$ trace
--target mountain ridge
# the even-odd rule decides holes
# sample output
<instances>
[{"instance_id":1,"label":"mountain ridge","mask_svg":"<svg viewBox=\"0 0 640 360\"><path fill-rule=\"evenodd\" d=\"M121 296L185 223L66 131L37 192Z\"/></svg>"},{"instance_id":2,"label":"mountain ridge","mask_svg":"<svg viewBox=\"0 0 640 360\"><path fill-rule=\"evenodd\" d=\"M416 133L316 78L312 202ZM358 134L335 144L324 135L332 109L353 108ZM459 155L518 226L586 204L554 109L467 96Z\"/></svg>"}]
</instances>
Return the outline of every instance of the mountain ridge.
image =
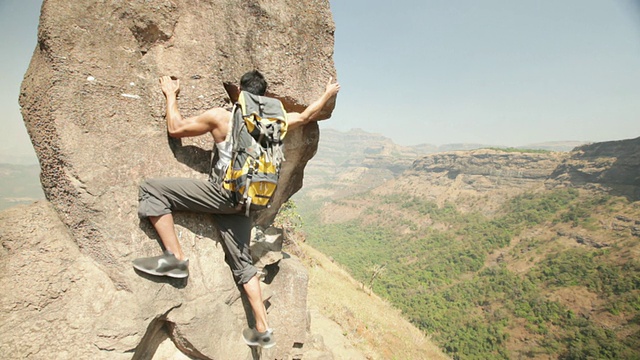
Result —
<instances>
[{"instance_id":1,"label":"mountain ridge","mask_svg":"<svg viewBox=\"0 0 640 360\"><path fill-rule=\"evenodd\" d=\"M407 146L395 144L391 139L380 134L370 133L360 129L355 129L345 132L329 128L323 130L316 154L305 170L305 186L300 192L294 195L294 199L309 197L317 200L338 198L354 193L358 193L367 191L391 180L411 167L415 161L419 161L424 156L438 153L484 149L491 149L513 153L534 150L550 152L554 149L561 153L569 153L567 149L586 144L582 142L553 142L537 144L535 148L520 147L516 148L500 148L488 145L472 144L451 144L438 146L426 144Z\"/></svg>"},{"instance_id":2,"label":"mountain ridge","mask_svg":"<svg viewBox=\"0 0 640 360\"><path fill-rule=\"evenodd\" d=\"M555 151L565 152L570 151L579 146L594 143L593 141L573 140L556 140L539 142L513 146L508 146L496 144L466 143L462 142L456 143L447 143L438 145L426 143L412 144L402 144L395 141L392 138L379 133L369 132L361 128L353 128L349 130L341 130L329 127L323 127L323 137L342 137L346 138L353 137L368 137L373 139L377 138L392 142L397 146L415 149L424 149L429 152L441 152L463 150L472 150L480 148L504 148L527 149Z\"/></svg>"},{"instance_id":3,"label":"mountain ridge","mask_svg":"<svg viewBox=\"0 0 640 360\"><path fill-rule=\"evenodd\" d=\"M388 271L374 283L374 291L401 309L407 318L426 332L437 334L434 339L451 356L459 358L505 359L522 357L538 359L561 358L638 359L640 339L640 263L636 260L640 250L640 204L637 192L640 187L640 138L583 145L567 153L503 149L485 149L428 154L413 162L411 167L392 179L362 191L359 181L351 181L352 191L327 192L319 199L308 197L298 200L309 225L309 243L345 266L362 282L370 277L372 267L384 265Z\"/></svg>"}]
</instances>

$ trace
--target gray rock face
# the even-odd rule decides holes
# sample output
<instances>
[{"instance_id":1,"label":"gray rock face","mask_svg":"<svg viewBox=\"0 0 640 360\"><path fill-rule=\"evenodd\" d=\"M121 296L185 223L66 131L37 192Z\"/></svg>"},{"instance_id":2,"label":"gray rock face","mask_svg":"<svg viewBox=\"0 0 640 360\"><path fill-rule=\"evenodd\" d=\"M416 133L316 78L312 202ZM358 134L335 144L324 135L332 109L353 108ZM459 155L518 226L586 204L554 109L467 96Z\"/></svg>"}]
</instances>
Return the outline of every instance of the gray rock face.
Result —
<instances>
[{"instance_id":1,"label":"gray rock face","mask_svg":"<svg viewBox=\"0 0 640 360\"><path fill-rule=\"evenodd\" d=\"M510 197L526 191L534 191L545 186L545 182L554 170L567 155L563 153L509 152L487 149L432 154L419 159L389 187L399 187L407 194L431 200L441 204L448 201L455 202L459 210L465 211L477 208L477 203L483 203L482 210L488 214L498 210L503 201ZM384 194L387 190L381 190Z\"/></svg>"},{"instance_id":2,"label":"gray rock face","mask_svg":"<svg viewBox=\"0 0 640 360\"><path fill-rule=\"evenodd\" d=\"M44 0L36 48L19 96L23 116L41 165L41 179L48 203L5 214L0 229L2 245L1 353L4 358L151 359L159 343L168 336L183 353L200 359L237 359L257 357L241 340L241 330L252 321L225 262L213 220L204 215L176 214L177 232L191 265L189 281L143 278L130 267L133 258L158 254L160 250L152 226L137 219L137 184L145 178L169 176L206 178L212 145L208 136L180 141L167 138L164 116L164 99L157 82L160 75L173 75L181 79L180 109L186 117L213 107L227 105L234 95L239 77L248 70L259 69L269 81L269 94L281 98L289 111L301 110L323 92L325 83L335 72L332 59L334 26L327 1L169 1L163 0L109 1L85 0ZM267 284L269 320L279 339L277 346L262 353L262 358L286 358L302 351L308 328L306 301L306 272L295 258L285 258L278 263L275 277ZM301 187L304 166L317 149L318 126L312 123L287 135L283 174L274 205L254 220L268 225L282 203ZM323 115L329 118L334 104L330 104Z\"/></svg>"},{"instance_id":3,"label":"gray rock face","mask_svg":"<svg viewBox=\"0 0 640 360\"><path fill-rule=\"evenodd\" d=\"M528 180L544 180L551 174L562 158L561 154L551 153L503 152L504 151L483 149L466 152L454 152L431 155L417 160L412 167L412 171L423 172L447 173L448 177L453 179L460 174L470 176L479 175L516 183Z\"/></svg>"},{"instance_id":4,"label":"gray rock face","mask_svg":"<svg viewBox=\"0 0 640 360\"><path fill-rule=\"evenodd\" d=\"M640 138L625 140L604 142L581 146L571 151L571 156L562 163L551 175L555 180L564 183L568 183L578 186L597 188L603 189L617 195L625 196L632 201L640 200Z\"/></svg>"},{"instance_id":5,"label":"gray rock face","mask_svg":"<svg viewBox=\"0 0 640 360\"><path fill-rule=\"evenodd\" d=\"M538 189L569 186L604 191L616 195L625 196L633 201L640 199L640 138L627 140L606 142L580 146L569 153L551 152L514 152L486 149L432 154L416 160L410 169L403 173L400 178L378 188L381 193L392 192L383 188L400 187L408 194L419 196L441 203L445 201L455 201L460 209L464 211L478 201L482 201L484 211L490 213L498 208L500 203L509 197L527 191L534 191Z\"/></svg>"}]
</instances>

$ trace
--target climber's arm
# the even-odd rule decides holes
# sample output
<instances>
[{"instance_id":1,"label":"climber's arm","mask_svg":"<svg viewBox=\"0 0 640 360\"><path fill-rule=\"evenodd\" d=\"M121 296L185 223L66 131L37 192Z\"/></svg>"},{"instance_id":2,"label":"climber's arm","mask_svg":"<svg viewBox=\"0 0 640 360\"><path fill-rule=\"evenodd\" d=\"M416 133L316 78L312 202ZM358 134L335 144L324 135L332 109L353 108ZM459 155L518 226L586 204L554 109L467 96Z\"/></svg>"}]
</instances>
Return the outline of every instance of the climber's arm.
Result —
<instances>
[{"instance_id":1,"label":"climber's arm","mask_svg":"<svg viewBox=\"0 0 640 360\"><path fill-rule=\"evenodd\" d=\"M335 97L340 90L340 86L338 82L332 84L332 78L330 78L326 86L325 92L315 101L311 104L301 113L292 112L287 114L288 129L291 130L310 122L319 120L317 117L321 111L331 98Z\"/></svg>"},{"instance_id":2,"label":"climber's arm","mask_svg":"<svg viewBox=\"0 0 640 360\"><path fill-rule=\"evenodd\" d=\"M163 76L160 80L162 90L166 98L166 113L167 129L170 136L176 138L190 137L202 135L211 132L213 135L220 127L225 127L230 115L227 110L220 108L213 108L199 115L184 119L180 113L177 101L177 96L179 92L179 80L174 80L167 76Z\"/></svg>"}]
</instances>

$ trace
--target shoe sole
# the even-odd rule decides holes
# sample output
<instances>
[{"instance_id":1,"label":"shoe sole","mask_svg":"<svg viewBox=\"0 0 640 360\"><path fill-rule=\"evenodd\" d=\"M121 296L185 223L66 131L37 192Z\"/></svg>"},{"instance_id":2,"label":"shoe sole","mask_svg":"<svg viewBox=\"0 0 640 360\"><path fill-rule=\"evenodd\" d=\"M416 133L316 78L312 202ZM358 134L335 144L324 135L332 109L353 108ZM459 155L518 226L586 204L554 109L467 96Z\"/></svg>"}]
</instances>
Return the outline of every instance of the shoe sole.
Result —
<instances>
[{"instance_id":1,"label":"shoe sole","mask_svg":"<svg viewBox=\"0 0 640 360\"><path fill-rule=\"evenodd\" d=\"M276 343L274 342L267 344L263 345L259 343L255 342L251 342L244 339L246 344L250 346L258 346L264 349L268 349L276 345Z\"/></svg>"},{"instance_id":2,"label":"shoe sole","mask_svg":"<svg viewBox=\"0 0 640 360\"><path fill-rule=\"evenodd\" d=\"M249 340L245 337L245 333L243 331L243 339L248 346L258 346L264 349L268 349L276 345L276 342L274 341L271 342L266 344L261 344L260 342Z\"/></svg>"},{"instance_id":3,"label":"shoe sole","mask_svg":"<svg viewBox=\"0 0 640 360\"><path fill-rule=\"evenodd\" d=\"M188 277L190 275L187 273L174 273L170 272L164 273L160 273L154 270L147 269L143 267L134 264L133 267L138 270L147 274L153 275L156 276L164 276L181 279L184 278Z\"/></svg>"}]
</instances>

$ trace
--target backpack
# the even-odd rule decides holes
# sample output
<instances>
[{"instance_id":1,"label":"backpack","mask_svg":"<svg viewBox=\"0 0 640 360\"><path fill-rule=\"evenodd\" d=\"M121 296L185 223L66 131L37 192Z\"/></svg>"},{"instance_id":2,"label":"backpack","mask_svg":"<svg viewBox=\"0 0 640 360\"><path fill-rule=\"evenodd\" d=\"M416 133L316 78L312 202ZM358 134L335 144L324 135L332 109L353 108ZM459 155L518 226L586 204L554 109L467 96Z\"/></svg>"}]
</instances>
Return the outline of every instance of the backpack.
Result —
<instances>
[{"instance_id":1,"label":"backpack","mask_svg":"<svg viewBox=\"0 0 640 360\"><path fill-rule=\"evenodd\" d=\"M258 210L269 207L279 179L281 163L285 160L282 147L282 143L287 131L286 113L282 104L278 99L256 95L242 90L232 110L232 115L227 141L231 141L231 160L221 178L221 186L235 205L239 207L244 206L248 217L250 209Z\"/></svg>"}]
</instances>

